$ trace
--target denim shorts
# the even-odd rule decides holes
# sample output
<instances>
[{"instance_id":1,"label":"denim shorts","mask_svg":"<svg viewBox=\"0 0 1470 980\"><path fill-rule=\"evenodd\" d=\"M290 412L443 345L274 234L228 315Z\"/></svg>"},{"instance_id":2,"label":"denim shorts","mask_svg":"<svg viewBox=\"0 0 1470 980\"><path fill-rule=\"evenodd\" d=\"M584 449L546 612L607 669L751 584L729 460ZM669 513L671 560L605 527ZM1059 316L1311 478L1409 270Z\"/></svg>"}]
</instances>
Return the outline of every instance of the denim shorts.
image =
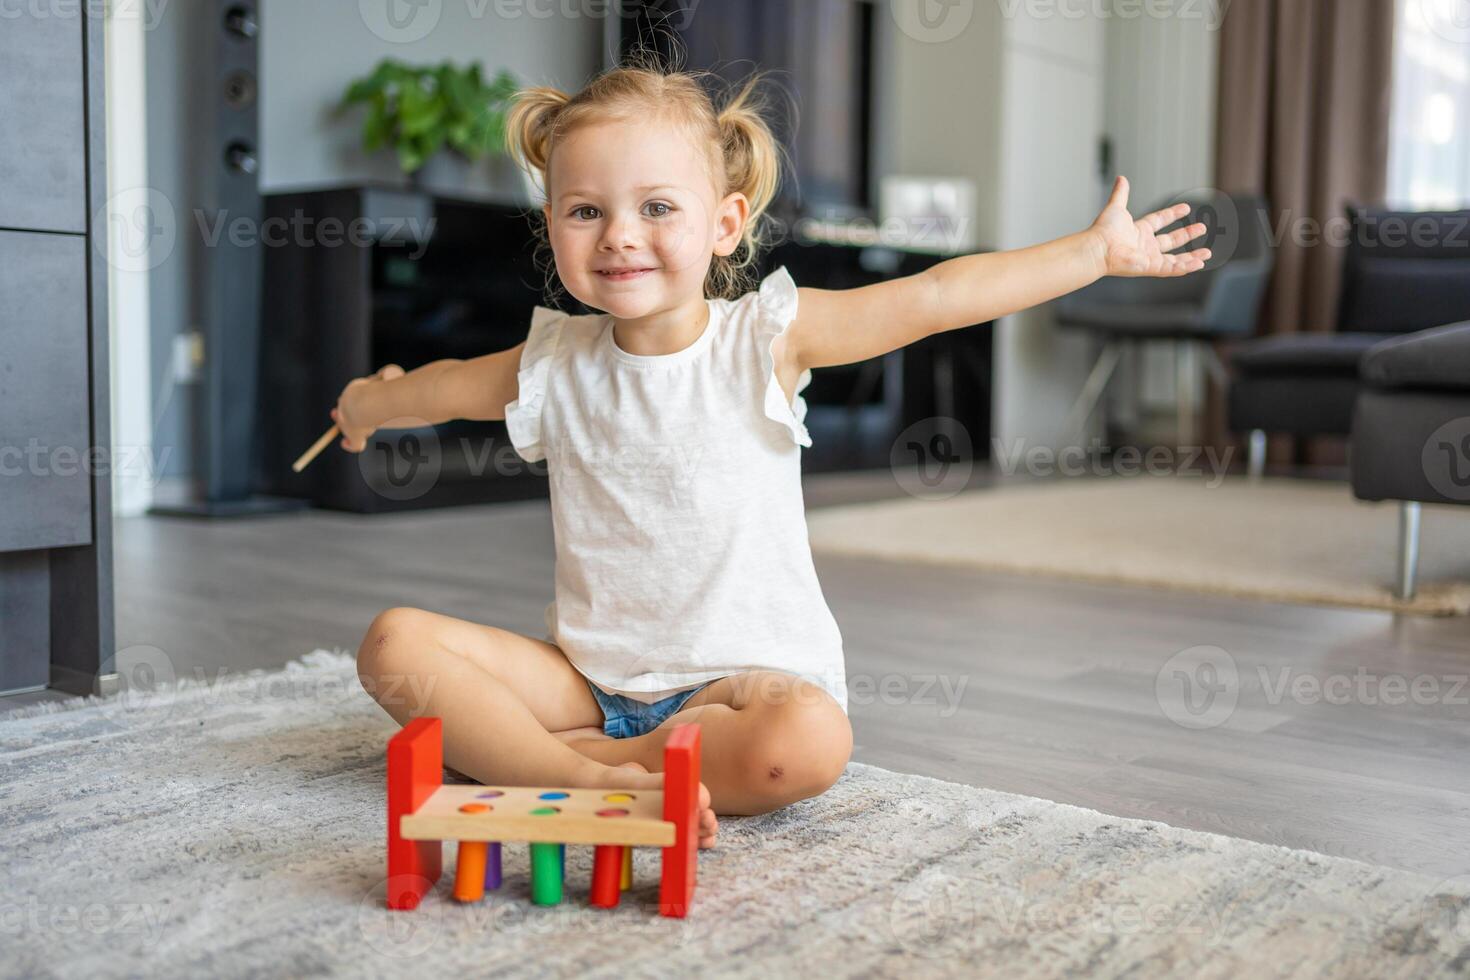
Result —
<instances>
[{"instance_id":1,"label":"denim shorts","mask_svg":"<svg viewBox=\"0 0 1470 980\"><path fill-rule=\"evenodd\" d=\"M604 715L603 732L611 738L626 738L639 736L650 732L681 709L687 700L708 685L702 685L670 695L650 704L621 695L607 693L589 680L588 684Z\"/></svg>"}]
</instances>

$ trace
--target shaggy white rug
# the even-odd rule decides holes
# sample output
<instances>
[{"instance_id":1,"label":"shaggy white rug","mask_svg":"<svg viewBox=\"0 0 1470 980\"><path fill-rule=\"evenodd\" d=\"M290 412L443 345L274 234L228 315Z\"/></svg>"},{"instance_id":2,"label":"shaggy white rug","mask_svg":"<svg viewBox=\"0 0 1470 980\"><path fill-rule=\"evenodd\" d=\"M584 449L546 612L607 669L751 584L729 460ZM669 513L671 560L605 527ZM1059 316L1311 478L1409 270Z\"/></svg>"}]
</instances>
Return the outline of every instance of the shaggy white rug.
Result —
<instances>
[{"instance_id":1,"label":"shaggy white rug","mask_svg":"<svg viewBox=\"0 0 1470 980\"><path fill-rule=\"evenodd\" d=\"M382 906L384 744L395 728L357 687L350 658L320 651L281 673L218 679L174 692L71 705L0 718L0 850L5 876L0 905L0 976L428 976L458 973L546 976L986 976L1417 977L1465 970L1470 962L1470 885L1222 837L857 765L825 796L764 817L723 821L720 847L701 856L694 912L682 922L656 916L656 853L641 852L632 899L610 913L586 907L587 849L568 848L569 902L551 909L529 905L525 849L506 848L506 886L476 905L460 906L447 898L447 880L414 913L390 912Z\"/></svg>"},{"instance_id":2,"label":"shaggy white rug","mask_svg":"<svg viewBox=\"0 0 1470 980\"><path fill-rule=\"evenodd\" d=\"M1339 605L1441 615L1470 614L1470 507L1424 507L1418 596L1404 603L1392 595L1398 549L1398 507L1355 500L1344 483L1269 478L1257 484L1230 478L1216 485L1192 478L1160 477L1076 479L965 492L943 500L910 499L817 509L808 514L811 543L817 551L976 567L1000 571L1298 603Z\"/></svg>"}]
</instances>

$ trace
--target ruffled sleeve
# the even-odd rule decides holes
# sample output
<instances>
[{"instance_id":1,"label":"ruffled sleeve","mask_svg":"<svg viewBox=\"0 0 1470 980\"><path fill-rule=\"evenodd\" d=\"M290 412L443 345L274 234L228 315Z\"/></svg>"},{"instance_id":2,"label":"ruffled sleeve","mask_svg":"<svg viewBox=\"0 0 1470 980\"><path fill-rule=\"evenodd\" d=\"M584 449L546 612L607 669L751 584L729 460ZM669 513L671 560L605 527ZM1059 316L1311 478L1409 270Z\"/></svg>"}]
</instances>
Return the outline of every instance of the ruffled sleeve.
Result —
<instances>
[{"instance_id":1,"label":"ruffled sleeve","mask_svg":"<svg viewBox=\"0 0 1470 980\"><path fill-rule=\"evenodd\" d=\"M765 380L764 413L770 419L783 425L797 444L808 448L813 444L804 423L807 407L801 392L810 384L812 377L810 369L802 371L796 382L793 401L789 405L775 370L775 359L772 348L776 339L788 330L796 315L798 300L797 287L784 266L767 275L758 289L757 306L759 316L758 337L762 376Z\"/></svg>"},{"instance_id":2,"label":"ruffled sleeve","mask_svg":"<svg viewBox=\"0 0 1470 980\"><path fill-rule=\"evenodd\" d=\"M542 440L542 415L549 372L566 313L538 306L533 311L531 327L522 352L518 373L518 398L505 406L505 421L510 439L518 454L529 463L545 459L545 447Z\"/></svg>"}]
</instances>

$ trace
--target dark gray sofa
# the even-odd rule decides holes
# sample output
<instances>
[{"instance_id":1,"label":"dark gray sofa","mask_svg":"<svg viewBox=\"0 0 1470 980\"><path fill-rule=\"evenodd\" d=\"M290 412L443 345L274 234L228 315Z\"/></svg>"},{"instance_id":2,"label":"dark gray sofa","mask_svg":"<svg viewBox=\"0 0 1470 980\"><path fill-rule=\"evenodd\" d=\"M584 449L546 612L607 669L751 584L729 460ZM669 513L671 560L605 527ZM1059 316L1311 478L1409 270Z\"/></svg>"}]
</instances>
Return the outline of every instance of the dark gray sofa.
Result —
<instances>
[{"instance_id":1,"label":"dark gray sofa","mask_svg":"<svg viewBox=\"0 0 1470 980\"><path fill-rule=\"evenodd\" d=\"M1403 599L1414 595L1419 543L1420 508L1422 503L1470 503L1470 321L1423 331L1377 344L1365 354L1360 368L1363 385L1352 419L1350 460L1352 485L1355 496L1370 501L1392 500L1401 502L1399 567L1397 593Z\"/></svg>"},{"instance_id":2,"label":"dark gray sofa","mask_svg":"<svg viewBox=\"0 0 1470 980\"><path fill-rule=\"evenodd\" d=\"M1410 212L1350 205L1347 210L1350 229L1336 330L1323 333L1322 325L1302 324L1303 332L1254 340L1237 346L1229 356L1233 376L1227 404L1231 431L1250 434L1250 472L1257 476L1263 468L1267 433L1283 433L1298 436L1349 435L1355 404L1365 382L1360 367L1367 353L1385 340L1433 327L1470 320L1470 211Z\"/></svg>"}]
</instances>

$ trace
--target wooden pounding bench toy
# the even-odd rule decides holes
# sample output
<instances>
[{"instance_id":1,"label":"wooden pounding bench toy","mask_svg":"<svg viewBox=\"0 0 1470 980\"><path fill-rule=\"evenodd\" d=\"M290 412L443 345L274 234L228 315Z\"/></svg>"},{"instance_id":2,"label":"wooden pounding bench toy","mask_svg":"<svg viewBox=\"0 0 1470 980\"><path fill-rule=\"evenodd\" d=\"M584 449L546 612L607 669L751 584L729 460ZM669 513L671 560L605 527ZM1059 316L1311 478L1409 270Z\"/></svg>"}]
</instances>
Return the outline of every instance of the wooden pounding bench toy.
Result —
<instances>
[{"instance_id":1,"label":"wooden pounding bench toy","mask_svg":"<svg viewBox=\"0 0 1470 980\"><path fill-rule=\"evenodd\" d=\"M665 747L664 790L631 790L493 787L469 784L443 785L442 719L426 717L414 719L389 741L387 758L388 864L387 904L391 909L413 910L441 876L443 840L458 841L453 895L459 901L476 901L501 884L501 844L522 841L530 845L532 903L553 906L562 900L565 844L592 845L595 849L589 904L610 909L618 904L621 891L630 888L633 846L662 847L659 914L684 918L692 898L696 880L701 728L696 724L680 725L670 734Z\"/></svg>"}]
</instances>

